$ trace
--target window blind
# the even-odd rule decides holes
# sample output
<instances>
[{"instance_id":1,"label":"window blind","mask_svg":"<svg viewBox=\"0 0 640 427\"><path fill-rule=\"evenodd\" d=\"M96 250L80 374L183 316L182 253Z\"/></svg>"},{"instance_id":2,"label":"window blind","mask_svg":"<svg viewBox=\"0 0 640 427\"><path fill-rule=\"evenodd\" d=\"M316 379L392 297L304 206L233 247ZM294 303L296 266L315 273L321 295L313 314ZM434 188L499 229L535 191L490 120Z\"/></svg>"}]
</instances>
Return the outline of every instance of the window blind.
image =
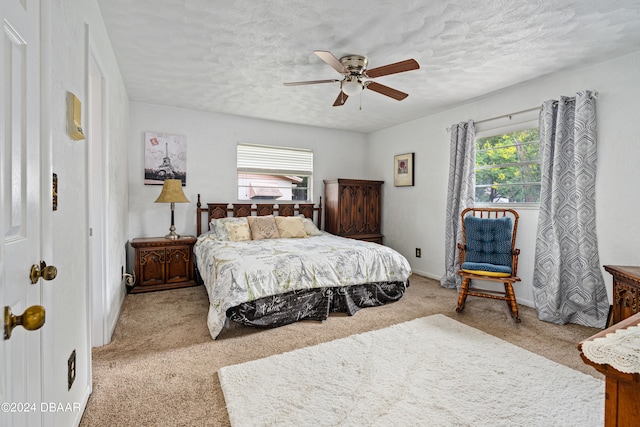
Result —
<instances>
[{"instance_id":1,"label":"window blind","mask_svg":"<svg viewBox=\"0 0 640 427\"><path fill-rule=\"evenodd\" d=\"M313 171L313 151L308 149L281 147L240 143L237 147L237 169L238 173L264 173L282 175L312 175Z\"/></svg>"}]
</instances>

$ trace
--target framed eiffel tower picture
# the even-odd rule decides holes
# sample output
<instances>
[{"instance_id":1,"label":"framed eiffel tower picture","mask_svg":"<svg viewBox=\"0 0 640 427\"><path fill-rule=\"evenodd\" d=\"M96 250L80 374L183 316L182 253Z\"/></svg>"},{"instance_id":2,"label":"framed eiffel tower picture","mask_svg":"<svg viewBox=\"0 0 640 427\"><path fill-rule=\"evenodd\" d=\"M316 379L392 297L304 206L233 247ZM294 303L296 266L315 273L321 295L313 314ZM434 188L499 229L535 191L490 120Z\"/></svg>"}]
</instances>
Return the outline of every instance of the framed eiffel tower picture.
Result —
<instances>
[{"instance_id":1,"label":"framed eiffel tower picture","mask_svg":"<svg viewBox=\"0 0 640 427\"><path fill-rule=\"evenodd\" d=\"M165 179L181 179L183 187L186 184L186 165L187 143L186 136L154 132L145 132L145 172L144 183L147 185L162 185Z\"/></svg>"}]
</instances>

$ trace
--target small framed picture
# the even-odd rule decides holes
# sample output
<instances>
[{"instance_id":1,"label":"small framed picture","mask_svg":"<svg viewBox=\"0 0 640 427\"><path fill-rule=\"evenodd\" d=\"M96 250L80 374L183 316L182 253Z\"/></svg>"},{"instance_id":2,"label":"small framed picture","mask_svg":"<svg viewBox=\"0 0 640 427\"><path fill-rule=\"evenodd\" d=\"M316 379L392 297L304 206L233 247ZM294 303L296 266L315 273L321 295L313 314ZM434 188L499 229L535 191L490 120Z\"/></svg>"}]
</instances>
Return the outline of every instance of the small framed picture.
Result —
<instances>
[{"instance_id":1,"label":"small framed picture","mask_svg":"<svg viewBox=\"0 0 640 427\"><path fill-rule=\"evenodd\" d=\"M394 186L414 186L414 153L407 153L394 156Z\"/></svg>"}]
</instances>

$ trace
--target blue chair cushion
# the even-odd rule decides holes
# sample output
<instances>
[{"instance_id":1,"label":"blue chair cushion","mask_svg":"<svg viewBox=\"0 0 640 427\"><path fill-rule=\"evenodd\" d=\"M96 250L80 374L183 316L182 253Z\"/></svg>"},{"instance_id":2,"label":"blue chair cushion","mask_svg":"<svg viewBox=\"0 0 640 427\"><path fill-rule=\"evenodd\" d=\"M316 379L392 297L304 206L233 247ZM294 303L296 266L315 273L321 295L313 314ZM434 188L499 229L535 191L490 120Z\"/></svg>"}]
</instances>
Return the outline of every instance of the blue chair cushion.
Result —
<instances>
[{"instance_id":1,"label":"blue chair cushion","mask_svg":"<svg viewBox=\"0 0 640 427\"><path fill-rule=\"evenodd\" d=\"M510 273L512 268L511 239L512 241L512 222L510 217L490 218L479 218L472 216L465 217L466 251L465 262L462 267L464 269L489 271L506 273ZM464 265L468 263L474 263L474 267Z\"/></svg>"},{"instance_id":2,"label":"blue chair cushion","mask_svg":"<svg viewBox=\"0 0 640 427\"><path fill-rule=\"evenodd\" d=\"M491 273L504 273L510 275L512 274L512 268L508 266L485 263L467 262L463 262L461 269L465 271L481 271Z\"/></svg>"}]
</instances>

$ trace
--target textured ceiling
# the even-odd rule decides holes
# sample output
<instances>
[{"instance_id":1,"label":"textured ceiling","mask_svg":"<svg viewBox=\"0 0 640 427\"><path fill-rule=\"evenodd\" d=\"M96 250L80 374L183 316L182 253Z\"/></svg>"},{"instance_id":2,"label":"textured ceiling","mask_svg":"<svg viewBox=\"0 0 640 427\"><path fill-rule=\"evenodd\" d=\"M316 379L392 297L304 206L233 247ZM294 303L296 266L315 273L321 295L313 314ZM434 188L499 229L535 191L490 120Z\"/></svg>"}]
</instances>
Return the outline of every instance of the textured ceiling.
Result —
<instances>
[{"instance_id":1,"label":"textured ceiling","mask_svg":"<svg viewBox=\"0 0 640 427\"><path fill-rule=\"evenodd\" d=\"M342 0L307 1L193 0L98 0L130 98L135 101L367 133L419 118L482 95L547 74L600 62L640 49L640 0L432 0L381 0L366 2L349 2ZM313 54L313 50L329 50L338 58L347 54L367 55L370 69L410 58L418 60L421 69L374 79L378 82L410 94L404 101L397 101L369 90L351 98L341 107L331 106L339 93L339 83L286 87L283 82L342 78L340 74Z\"/></svg>"}]
</instances>

